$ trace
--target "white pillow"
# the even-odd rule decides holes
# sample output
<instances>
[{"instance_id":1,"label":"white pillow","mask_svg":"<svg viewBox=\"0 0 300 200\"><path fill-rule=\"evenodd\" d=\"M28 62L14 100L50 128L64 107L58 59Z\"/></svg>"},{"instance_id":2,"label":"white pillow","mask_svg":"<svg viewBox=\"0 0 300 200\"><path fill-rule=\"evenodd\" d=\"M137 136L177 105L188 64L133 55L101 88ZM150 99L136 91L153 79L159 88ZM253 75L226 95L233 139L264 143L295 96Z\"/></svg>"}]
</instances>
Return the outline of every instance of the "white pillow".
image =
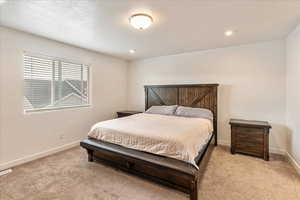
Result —
<instances>
[{"instance_id":1,"label":"white pillow","mask_svg":"<svg viewBox=\"0 0 300 200\"><path fill-rule=\"evenodd\" d=\"M202 108L194 108L190 107L178 106L178 108L176 110L175 115L184 117L199 118L203 118L208 119L213 121L213 114L210 110Z\"/></svg>"},{"instance_id":2,"label":"white pillow","mask_svg":"<svg viewBox=\"0 0 300 200\"><path fill-rule=\"evenodd\" d=\"M178 106L176 105L172 105L170 106L152 106L146 111L145 112L145 113L152 114L170 115L174 115L175 111Z\"/></svg>"}]
</instances>

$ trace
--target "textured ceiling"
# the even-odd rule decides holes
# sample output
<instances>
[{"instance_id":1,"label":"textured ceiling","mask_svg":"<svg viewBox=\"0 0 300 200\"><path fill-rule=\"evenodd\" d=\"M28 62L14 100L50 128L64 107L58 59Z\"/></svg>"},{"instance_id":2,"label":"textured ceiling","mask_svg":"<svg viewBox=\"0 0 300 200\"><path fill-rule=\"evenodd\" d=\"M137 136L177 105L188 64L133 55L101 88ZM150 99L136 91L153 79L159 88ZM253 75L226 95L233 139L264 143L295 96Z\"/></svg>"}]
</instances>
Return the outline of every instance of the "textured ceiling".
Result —
<instances>
[{"instance_id":1,"label":"textured ceiling","mask_svg":"<svg viewBox=\"0 0 300 200\"><path fill-rule=\"evenodd\" d=\"M7 0L6 3L0 4L0 24L5 26L35 34L66 43L123 58L130 60L174 54L199 50L203 50L283 38L300 22L300 0L294 0L14 0L13 0ZM149 29L142 31L133 28L127 23L131 14L144 12L153 16L155 22ZM232 37L226 38L223 33L225 29L233 29L238 32ZM130 55L128 49L136 49L136 54Z\"/></svg>"}]
</instances>

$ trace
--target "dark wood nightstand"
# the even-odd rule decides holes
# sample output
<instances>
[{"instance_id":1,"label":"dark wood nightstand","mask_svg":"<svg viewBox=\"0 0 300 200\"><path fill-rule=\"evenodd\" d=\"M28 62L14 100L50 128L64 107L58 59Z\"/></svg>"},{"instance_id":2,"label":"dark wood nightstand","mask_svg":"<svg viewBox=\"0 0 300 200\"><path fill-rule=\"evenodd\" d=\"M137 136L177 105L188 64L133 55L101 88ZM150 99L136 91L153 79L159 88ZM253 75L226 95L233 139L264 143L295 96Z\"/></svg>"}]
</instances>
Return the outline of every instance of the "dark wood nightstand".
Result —
<instances>
[{"instance_id":1,"label":"dark wood nightstand","mask_svg":"<svg viewBox=\"0 0 300 200\"><path fill-rule=\"evenodd\" d=\"M117 111L118 118L124 117L136 114L143 113L140 111L119 111L118 113Z\"/></svg>"},{"instance_id":2,"label":"dark wood nightstand","mask_svg":"<svg viewBox=\"0 0 300 200\"><path fill-rule=\"evenodd\" d=\"M260 157L267 161L269 160L269 131L271 127L268 122L258 121L253 121L234 119L230 119L231 131L231 153L233 154L237 153L241 153L255 156Z\"/></svg>"}]
</instances>

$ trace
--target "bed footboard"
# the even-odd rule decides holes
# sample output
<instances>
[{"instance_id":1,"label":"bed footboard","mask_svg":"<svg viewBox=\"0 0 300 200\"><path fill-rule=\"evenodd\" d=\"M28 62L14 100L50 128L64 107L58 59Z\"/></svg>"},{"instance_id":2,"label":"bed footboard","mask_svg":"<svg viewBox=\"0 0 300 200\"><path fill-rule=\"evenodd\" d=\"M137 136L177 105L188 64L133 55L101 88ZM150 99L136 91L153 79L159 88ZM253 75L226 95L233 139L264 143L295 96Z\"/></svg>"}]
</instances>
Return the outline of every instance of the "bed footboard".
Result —
<instances>
[{"instance_id":1,"label":"bed footboard","mask_svg":"<svg viewBox=\"0 0 300 200\"><path fill-rule=\"evenodd\" d=\"M198 159L199 171L191 164L178 160L149 153L139 151L127 148L117 145L92 139L86 139L81 142L80 145L87 150L88 156L88 161L92 162L94 161L98 161L102 163L127 172L170 187L181 191L190 194L190 200L198 200L198 188L200 183L212 150L214 147L214 137L212 136L209 142L202 151Z\"/></svg>"}]
</instances>

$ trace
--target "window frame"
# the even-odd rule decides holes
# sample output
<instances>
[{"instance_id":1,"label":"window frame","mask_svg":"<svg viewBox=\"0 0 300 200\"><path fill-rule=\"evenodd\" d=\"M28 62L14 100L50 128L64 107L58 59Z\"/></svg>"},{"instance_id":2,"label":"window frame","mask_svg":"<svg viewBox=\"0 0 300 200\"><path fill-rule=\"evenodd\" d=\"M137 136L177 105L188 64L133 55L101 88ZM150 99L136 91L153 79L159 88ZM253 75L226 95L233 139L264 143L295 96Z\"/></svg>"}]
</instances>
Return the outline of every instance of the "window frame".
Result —
<instances>
[{"instance_id":1,"label":"window frame","mask_svg":"<svg viewBox=\"0 0 300 200\"><path fill-rule=\"evenodd\" d=\"M25 96L25 73L25 64L24 59L25 61L25 56L35 57L43 59L49 59L53 62L59 62L60 68L62 62L69 63L77 65L80 65L87 68L87 89L88 93L87 98L87 103L85 104L80 105L62 106L44 108L26 109L25 110L24 99L22 105L22 107L24 114L37 113L45 112L50 111L58 111L62 110L71 109L88 108L92 106L92 98L91 87L92 89L91 82L91 73L92 69L91 65L87 64L78 64L82 62L80 62L69 59L62 58L50 56L39 54L27 52L23 52L22 59L22 66L23 74L22 72L23 84L23 100ZM53 87L53 77L51 80L51 87ZM51 88L51 96L53 96L52 91L53 91Z\"/></svg>"}]
</instances>

